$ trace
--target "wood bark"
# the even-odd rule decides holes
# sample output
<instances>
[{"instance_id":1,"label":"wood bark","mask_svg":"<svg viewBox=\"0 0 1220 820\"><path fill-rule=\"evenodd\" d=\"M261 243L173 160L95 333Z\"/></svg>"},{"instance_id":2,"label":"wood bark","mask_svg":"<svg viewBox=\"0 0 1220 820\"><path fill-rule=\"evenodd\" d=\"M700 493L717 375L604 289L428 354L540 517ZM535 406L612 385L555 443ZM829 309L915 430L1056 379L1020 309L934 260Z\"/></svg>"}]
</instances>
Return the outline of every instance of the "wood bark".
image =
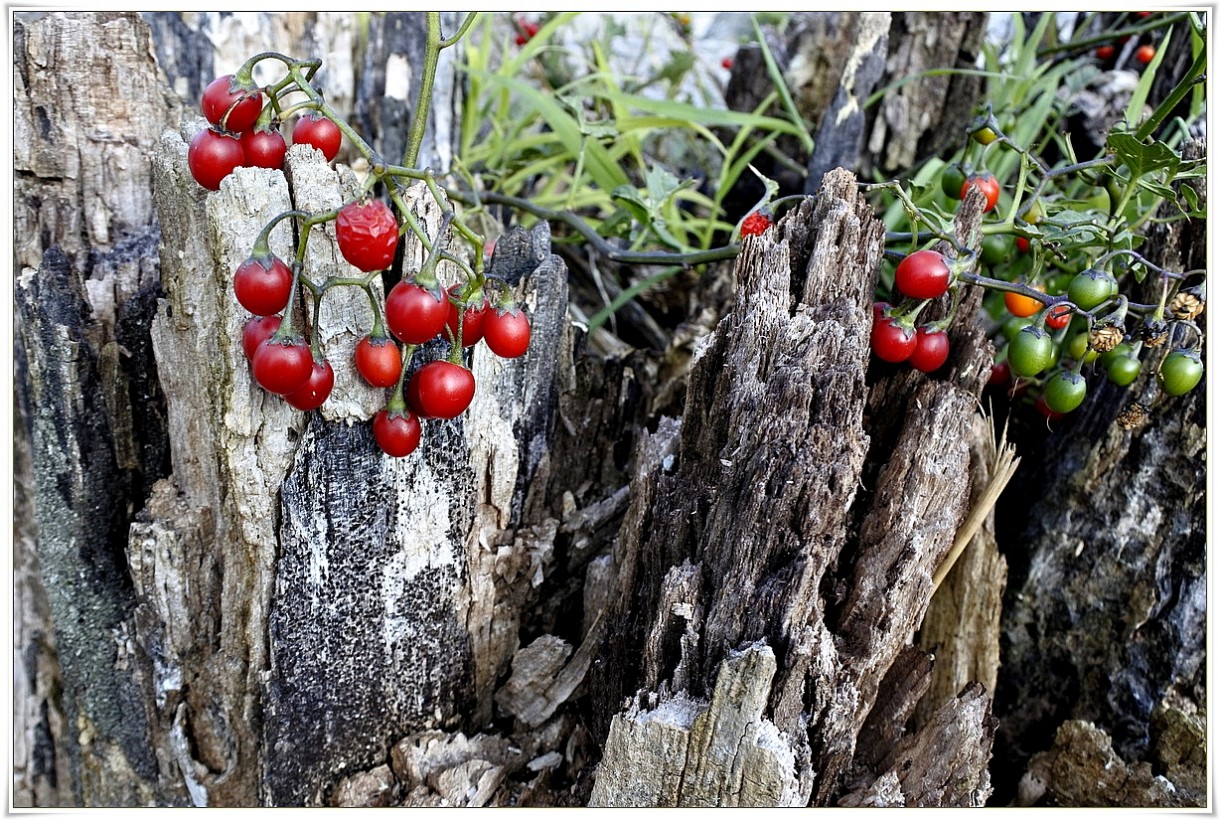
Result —
<instances>
[{"instance_id":1,"label":"wood bark","mask_svg":"<svg viewBox=\"0 0 1220 820\"><path fill-rule=\"evenodd\" d=\"M984 12L907 12L801 12L792 14L782 35L764 27L768 46L787 83L796 106L815 141L811 154L795 137L781 137L774 142L779 159L765 153L756 158L755 166L779 184L781 194L813 194L820 186L823 173L840 166L864 176L898 177L954 144L974 114L981 79L967 75L927 76L912 82L901 82L930 68L950 66L971 70L981 49L987 16ZM774 89L760 48L740 49L725 94L726 106L739 111L754 111ZM762 185L746 174L727 201L731 211L744 213L763 196ZM864 105L873 92L890 86L877 104ZM770 113L782 117L788 116L777 103Z\"/></svg>"},{"instance_id":2,"label":"wood bark","mask_svg":"<svg viewBox=\"0 0 1220 820\"><path fill-rule=\"evenodd\" d=\"M848 171L831 170L817 194L691 291L690 315L664 352L595 343L568 316L567 275L544 224L500 236L492 261L534 318L534 341L526 357L506 363L479 349L468 357L480 389L464 418L427 424L421 449L408 461L382 456L366 424L384 400L351 372L350 348L371 325L365 296L342 288L296 318L316 331L336 371L336 394L321 411L303 415L254 387L237 341L244 318L231 293L231 275L267 218L288 208L331 209L351 193L362 169L293 148L286 172L242 169L211 194L190 183L184 156L202 83L259 49L328 53L327 93L388 156L405 105L420 14L336 15L296 13L19 14L16 23L16 184L15 805L331 805L335 806L712 805L974 806L1001 803L1197 805L1206 795L1203 652L1204 394L1159 399L1149 375L1128 393L1110 389L1054 435L1013 425L1024 471L938 588L934 582L994 468L993 424L975 411L993 352L974 316L982 294L968 290L951 333L953 359L935 376L869 361L867 332L883 231ZM1205 266L1204 228L1191 222L1153 229L1157 258L1178 270ZM917 26L956 25L967 43L974 18L895 22L887 34L891 71L914 70ZM330 228L310 239L310 272L345 271ZM845 112L869 84L841 88L841 65L819 105ZM981 197L971 195L958 215L959 240L976 246ZM1111 424L1132 398L1147 404L1149 421L1128 431ZM438 168L457 136L441 127L424 149ZM437 230L439 209L412 189L420 220ZM271 245L285 255L294 240L284 222ZM876 51L843 49L835 59L869 61ZM922 135L919 118L900 121L911 143ZM359 20L368 19L368 49L355 50ZM402 268L422 258L408 246Z\"/></svg>"},{"instance_id":3,"label":"wood bark","mask_svg":"<svg viewBox=\"0 0 1220 820\"><path fill-rule=\"evenodd\" d=\"M665 805L725 804L739 780L786 784L767 792L771 804L827 804L842 794L854 759L877 761L854 775L873 781L895 763L858 742L887 675L900 675L921 656L909 648L932 594L931 579L965 514L970 485L965 442L990 348L963 344L946 381L914 377L879 382L870 395L866 382L873 273L881 255L883 233L848 173L832 172L817 197L781 222L775 239L748 240L736 265L737 299L693 364L682 423L661 428L632 486L632 500L614 558L621 581L606 650L610 661L595 671L592 687L599 700L630 704L613 719L599 776L612 779L605 788L594 787L594 800L622 794L618 786L631 781ZM769 737L781 739L782 754L727 765L701 777L702 760L666 750L694 740L700 710L714 724L725 659L742 644L760 641L780 660L777 670L763 664L751 684L766 692ZM976 693L974 705L930 725L928 731L957 732L954 750L979 749L970 759L951 753L899 791L908 804L981 805L989 792L986 765L994 721ZM962 233L969 236L980 215L978 199L963 209ZM866 409L883 399L891 412L874 412L866 427ZM899 709L908 715L922 692L904 700ZM883 725L901 725L905 717L887 713ZM735 744L759 745L758 738L737 736ZM866 480L870 452L876 472Z\"/></svg>"}]
</instances>

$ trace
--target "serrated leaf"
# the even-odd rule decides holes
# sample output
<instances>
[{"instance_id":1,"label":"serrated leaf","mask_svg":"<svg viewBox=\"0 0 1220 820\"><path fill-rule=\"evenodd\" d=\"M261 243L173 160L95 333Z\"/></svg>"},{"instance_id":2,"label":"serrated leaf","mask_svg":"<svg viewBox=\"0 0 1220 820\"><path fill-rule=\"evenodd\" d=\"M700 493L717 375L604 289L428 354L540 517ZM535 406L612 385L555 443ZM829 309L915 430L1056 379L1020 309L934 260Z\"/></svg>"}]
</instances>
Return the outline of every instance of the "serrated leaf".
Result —
<instances>
[{"instance_id":1,"label":"serrated leaf","mask_svg":"<svg viewBox=\"0 0 1220 820\"><path fill-rule=\"evenodd\" d=\"M1166 143L1156 141L1150 144L1142 144L1133 134L1126 132L1112 132L1107 139L1107 148L1117 156L1121 163L1130 169L1135 178L1155 170L1168 169L1171 175L1175 173L1182 160Z\"/></svg>"}]
</instances>

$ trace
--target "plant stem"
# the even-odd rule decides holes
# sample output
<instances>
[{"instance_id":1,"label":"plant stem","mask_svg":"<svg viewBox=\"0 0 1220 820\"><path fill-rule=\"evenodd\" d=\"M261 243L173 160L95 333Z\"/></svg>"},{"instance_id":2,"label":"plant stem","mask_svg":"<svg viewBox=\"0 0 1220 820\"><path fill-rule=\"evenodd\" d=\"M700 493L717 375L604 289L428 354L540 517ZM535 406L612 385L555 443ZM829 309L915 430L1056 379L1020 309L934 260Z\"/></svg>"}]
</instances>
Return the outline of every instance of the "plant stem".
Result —
<instances>
[{"instance_id":1,"label":"plant stem","mask_svg":"<svg viewBox=\"0 0 1220 820\"><path fill-rule=\"evenodd\" d=\"M402 165L409 167L415 167L424 138L439 55L442 45L439 12L427 12L426 44L418 97L412 118Z\"/></svg>"},{"instance_id":2,"label":"plant stem","mask_svg":"<svg viewBox=\"0 0 1220 820\"><path fill-rule=\"evenodd\" d=\"M629 264L654 265L678 265L689 266L735 258L740 252L741 246L737 244L688 253L670 252L640 252L624 251L610 244L587 223L574 213L567 211L558 211L540 207L526 199L493 192L482 192L479 197L482 202L508 206L531 214L541 219L568 225L592 246L597 253L611 261ZM474 201L474 197L459 191L449 191L451 198L466 205Z\"/></svg>"}]
</instances>

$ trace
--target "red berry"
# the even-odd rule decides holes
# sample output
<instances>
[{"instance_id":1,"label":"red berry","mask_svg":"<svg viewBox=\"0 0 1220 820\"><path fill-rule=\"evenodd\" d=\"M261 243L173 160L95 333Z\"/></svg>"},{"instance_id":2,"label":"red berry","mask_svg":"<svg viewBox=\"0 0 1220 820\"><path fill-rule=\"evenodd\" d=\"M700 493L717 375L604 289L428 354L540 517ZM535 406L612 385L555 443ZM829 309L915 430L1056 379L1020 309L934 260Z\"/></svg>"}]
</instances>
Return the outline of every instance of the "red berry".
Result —
<instances>
[{"instance_id":1,"label":"red berry","mask_svg":"<svg viewBox=\"0 0 1220 820\"><path fill-rule=\"evenodd\" d=\"M384 388L396 386L402 368L402 360L398 345L384 336L377 339L366 336L356 346L354 358L357 371L371 386Z\"/></svg>"},{"instance_id":2,"label":"red berry","mask_svg":"<svg viewBox=\"0 0 1220 820\"><path fill-rule=\"evenodd\" d=\"M405 457L417 448L421 437L421 426L417 417L410 412L396 411L391 414L388 410L384 409L377 413L373 421L373 433L378 446L387 454L394 457Z\"/></svg>"},{"instance_id":3,"label":"red berry","mask_svg":"<svg viewBox=\"0 0 1220 820\"><path fill-rule=\"evenodd\" d=\"M983 212L987 213L994 209L999 200L1000 190L1000 184L994 175L987 171L969 175L963 184L959 199L965 199L967 193L971 187L977 188L985 195L986 203Z\"/></svg>"},{"instance_id":4,"label":"red berry","mask_svg":"<svg viewBox=\"0 0 1220 820\"><path fill-rule=\"evenodd\" d=\"M336 221L336 236L341 253L348 262L364 272L384 270L392 265L398 243L398 224L391 209L381 200L375 199L366 203L352 202L340 209Z\"/></svg>"},{"instance_id":5,"label":"red berry","mask_svg":"<svg viewBox=\"0 0 1220 820\"><path fill-rule=\"evenodd\" d=\"M772 222L769 216L761 212L757 211L752 213L743 220L741 227L741 233L742 237L762 234L765 230L771 226Z\"/></svg>"},{"instance_id":6,"label":"red berry","mask_svg":"<svg viewBox=\"0 0 1220 820\"><path fill-rule=\"evenodd\" d=\"M244 153L246 166L257 167L272 169L278 169L282 167L287 148L286 142L278 130L252 130L242 134L240 140Z\"/></svg>"},{"instance_id":7,"label":"red berry","mask_svg":"<svg viewBox=\"0 0 1220 820\"><path fill-rule=\"evenodd\" d=\"M281 316L261 316L249 320L243 328L242 344L245 355L248 360L252 360L259 345L273 335L279 328L282 323Z\"/></svg>"},{"instance_id":8,"label":"red berry","mask_svg":"<svg viewBox=\"0 0 1220 820\"><path fill-rule=\"evenodd\" d=\"M1104 44L1099 46L1095 50L1095 56L1102 61L1107 61L1114 57L1115 51L1114 45L1110 44Z\"/></svg>"},{"instance_id":9,"label":"red berry","mask_svg":"<svg viewBox=\"0 0 1220 820\"><path fill-rule=\"evenodd\" d=\"M913 328L902 326L892 319L883 319L873 324L870 342L873 352L879 358L888 362L899 362L907 360L916 348L916 334Z\"/></svg>"},{"instance_id":10,"label":"red berry","mask_svg":"<svg viewBox=\"0 0 1220 820\"><path fill-rule=\"evenodd\" d=\"M442 360L429 362L421 367L410 379L417 384L417 399L424 415L435 418L451 419L461 414L471 403L475 390L475 378L469 369L447 361Z\"/></svg>"},{"instance_id":11,"label":"red berry","mask_svg":"<svg viewBox=\"0 0 1220 820\"><path fill-rule=\"evenodd\" d=\"M277 257L273 256L264 261L253 257L247 258L237 269L234 276L233 285L238 302L249 312L258 316L267 316L278 313L286 307L290 298L293 276L288 266Z\"/></svg>"},{"instance_id":12,"label":"red berry","mask_svg":"<svg viewBox=\"0 0 1220 820\"><path fill-rule=\"evenodd\" d=\"M1135 58L1140 64L1147 65L1152 62L1156 55L1156 47L1150 44L1145 44L1140 46L1135 53Z\"/></svg>"},{"instance_id":13,"label":"red berry","mask_svg":"<svg viewBox=\"0 0 1220 820\"><path fill-rule=\"evenodd\" d=\"M284 395L295 392L308 382L313 372L314 359L309 346L300 341L284 343L278 342L272 336L258 346L252 359L253 374L257 383L269 392Z\"/></svg>"},{"instance_id":14,"label":"red berry","mask_svg":"<svg viewBox=\"0 0 1220 820\"><path fill-rule=\"evenodd\" d=\"M1059 330L1068 326L1072 317L1072 310L1067 304L1060 304L1050 308L1045 315L1045 323L1048 328L1055 330Z\"/></svg>"},{"instance_id":15,"label":"red berry","mask_svg":"<svg viewBox=\"0 0 1220 820\"><path fill-rule=\"evenodd\" d=\"M295 408L304 411L315 410L323 404L332 392L335 377L332 367L326 360L314 360L311 373L305 384L296 390L284 396L285 400Z\"/></svg>"},{"instance_id":16,"label":"red berry","mask_svg":"<svg viewBox=\"0 0 1220 820\"><path fill-rule=\"evenodd\" d=\"M469 347L478 343L483 337L484 317L488 310L488 306L484 297L480 296L477 305L468 305L462 312L462 347ZM446 327L448 334L456 338L458 326L458 306L455 300L463 286L459 284L451 287L448 291L450 298Z\"/></svg>"},{"instance_id":17,"label":"red berry","mask_svg":"<svg viewBox=\"0 0 1220 820\"><path fill-rule=\"evenodd\" d=\"M385 312L386 322L391 332L401 341L411 344L423 344L442 332L448 317L448 301L412 282L401 281L391 290L386 299Z\"/></svg>"},{"instance_id":18,"label":"red berry","mask_svg":"<svg viewBox=\"0 0 1220 820\"><path fill-rule=\"evenodd\" d=\"M311 111L301 116L295 123L292 133L292 144L308 144L321 151L327 162L332 161L338 153L342 142L342 134L338 126L328 118L315 111Z\"/></svg>"},{"instance_id":19,"label":"red berry","mask_svg":"<svg viewBox=\"0 0 1220 820\"><path fill-rule=\"evenodd\" d=\"M734 63L733 57L724 57L721 62L722 67L727 70L732 70Z\"/></svg>"},{"instance_id":20,"label":"red berry","mask_svg":"<svg viewBox=\"0 0 1220 820\"><path fill-rule=\"evenodd\" d=\"M1006 361L994 363L991 367L987 384L990 386L1002 386L1008 384L1011 378L1011 374L1010 369Z\"/></svg>"},{"instance_id":21,"label":"red berry","mask_svg":"<svg viewBox=\"0 0 1220 820\"><path fill-rule=\"evenodd\" d=\"M1018 236L1015 241L1016 246L1021 253L1028 253L1030 249L1030 242L1026 237Z\"/></svg>"},{"instance_id":22,"label":"red berry","mask_svg":"<svg viewBox=\"0 0 1220 820\"><path fill-rule=\"evenodd\" d=\"M421 404L419 392L419 381L413 377L408 379L404 392L404 397L407 405L419 418L428 418L427 414L425 413Z\"/></svg>"},{"instance_id":23,"label":"red berry","mask_svg":"<svg viewBox=\"0 0 1220 820\"><path fill-rule=\"evenodd\" d=\"M515 358L524 354L528 348L531 335L531 328L529 320L525 313L515 308L507 310L489 310L483 321L484 341L492 352L503 358Z\"/></svg>"},{"instance_id":24,"label":"red berry","mask_svg":"<svg viewBox=\"0 0 1220 820\"><path fill-rule=\"evenodd\" d=\"M192 140L188 150L188 166L193 177L199 185L210 190L218 190L222 180L230 174L234 168L244 165L244 152L238 139L210 128L200 131Z\"/></svg>"},{"instance_id":25,"label":"red berry","mask_svg":"<svg viewBox=\"0 0 1220 820\"><path fill-rule=\"evenodd\" d=\"M912 367L926 373L930 373L940 368L947 360L950 350L950 346L947 333L942 330L933 330L924 325L916 331L916 345L908 360Z\"/></svg>"},{"instance_id":26,"label":"red berry","mask_svg":"<svg viewBox=\"0 0 1220 820\"><path fill-rule=\"evenodd\" d=\"M262 94L256 89L239 88L231 91L232 75L225 75L214 80L207 86L201 98L201 109L207 120L214 125L221 125L231 132L241 132L249 130L256 122L262 110Z\"/></svg>"},{"instance_id":27,"label":"red berry","mask_svg":"<svg viewBox=\"0 0 1220 820\"><path fill-rule=\"evenodd\" d=\"M951 276L951 271L947 261L943 255L933 250L919 250L905 257L897 266L894 279L895 287L905 296L916 299L928 299L941 297L947 291Z\"/></svg>"}]
</instances>

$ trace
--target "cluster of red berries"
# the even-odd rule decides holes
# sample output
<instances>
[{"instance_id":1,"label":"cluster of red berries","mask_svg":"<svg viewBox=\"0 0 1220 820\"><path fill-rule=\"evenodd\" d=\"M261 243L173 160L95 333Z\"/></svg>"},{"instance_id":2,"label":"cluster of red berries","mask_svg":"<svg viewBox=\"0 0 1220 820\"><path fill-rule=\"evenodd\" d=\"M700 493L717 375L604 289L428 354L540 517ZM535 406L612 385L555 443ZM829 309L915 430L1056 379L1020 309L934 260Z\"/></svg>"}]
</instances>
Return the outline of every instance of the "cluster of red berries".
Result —
<instances>
[{"instance_id":1,"label":"cluster of red berries","mask_svg":"<svg viewBox=\"0 0 1220 820\"><path fill-rule=\"evenodd\" d=\"M938 298L947 292L953 277L953 271L947 259L941 253L931 250L919 250L905 257L895 269L894 287L913 307L912 311L898 312L887 302L880 301L873 304L873 320L870 344L873 353L881 360L892 363L906 362L922 372L930 373L940 368L947 361L950 349L945 320L915 327L915 317L923 301Z\"/></svg>"},{"instance_id":2,"label":"cluster of red berries","mask_svg":"<svg viewBox=\"0 0 1220 820\"><path fill-rule=\"evenodd\" d=\"M540 29L539 23L522 18L516 19L516 27L518 32L515 38L515 45L522 46L529 42L537 34Z\"/></svg>"},{"instance_id":3,"label":"cluster of red berries","mask_svg":"<svg viewBox=\"0 0 1220 820\"><path fill-rule=\"evenodd\" d=\"M271 116L271 110L264 111L263 96L258 87L239 84L232 74L213 79L201 97L201 109L210 126L197 134L188 147L188 164L193 178L205 189L218 190L221 181L237 167L281 168L288 146L279 129L279 121ZM309 144L322 152L329 163L337 155L342 141L341 131L333 121L315 111L309 111L298 118L292 130L292 144Z\"/></svg>"},{"instance_id":4,"label":"cluster of red berries","mask_svg":"<svg viewBox=\"0 0 1220 820\"><path fill-rule=\"evenodd\" d=\"M352 354L357 372L370 386L397 389L387 406L373 419L374 436L382 450L393 456L408 456L419 444L422 418L452 419L464 412L473 400L476 385L472 372L462 364L462 351L483 341L493 353L507 359L525 354L532 334L529 319L522 311L503 300L499 306L490 305L482 291L458 284L444 290L404 279L392 288L385 301L385 320L391 336L375 331L358 342ZM282 331L281 312L288 308L295 278L287 263L268 252L252 254L235 271L233 286L238 302L255 316L246 323L242 344L257 384L301 410L315 410L327 400L334 386L334 369L300 334ZM336 216L336 235L341 254L349 263L367 273L382 270L393 262L400 229L390 208L379 200L347 203ZM415 347L439 338L448 338L451 350L448 359L429 361L410 374L405 387L405 404L398 393L407 364L397 342Z\"/></svg>"}]
</instances>

